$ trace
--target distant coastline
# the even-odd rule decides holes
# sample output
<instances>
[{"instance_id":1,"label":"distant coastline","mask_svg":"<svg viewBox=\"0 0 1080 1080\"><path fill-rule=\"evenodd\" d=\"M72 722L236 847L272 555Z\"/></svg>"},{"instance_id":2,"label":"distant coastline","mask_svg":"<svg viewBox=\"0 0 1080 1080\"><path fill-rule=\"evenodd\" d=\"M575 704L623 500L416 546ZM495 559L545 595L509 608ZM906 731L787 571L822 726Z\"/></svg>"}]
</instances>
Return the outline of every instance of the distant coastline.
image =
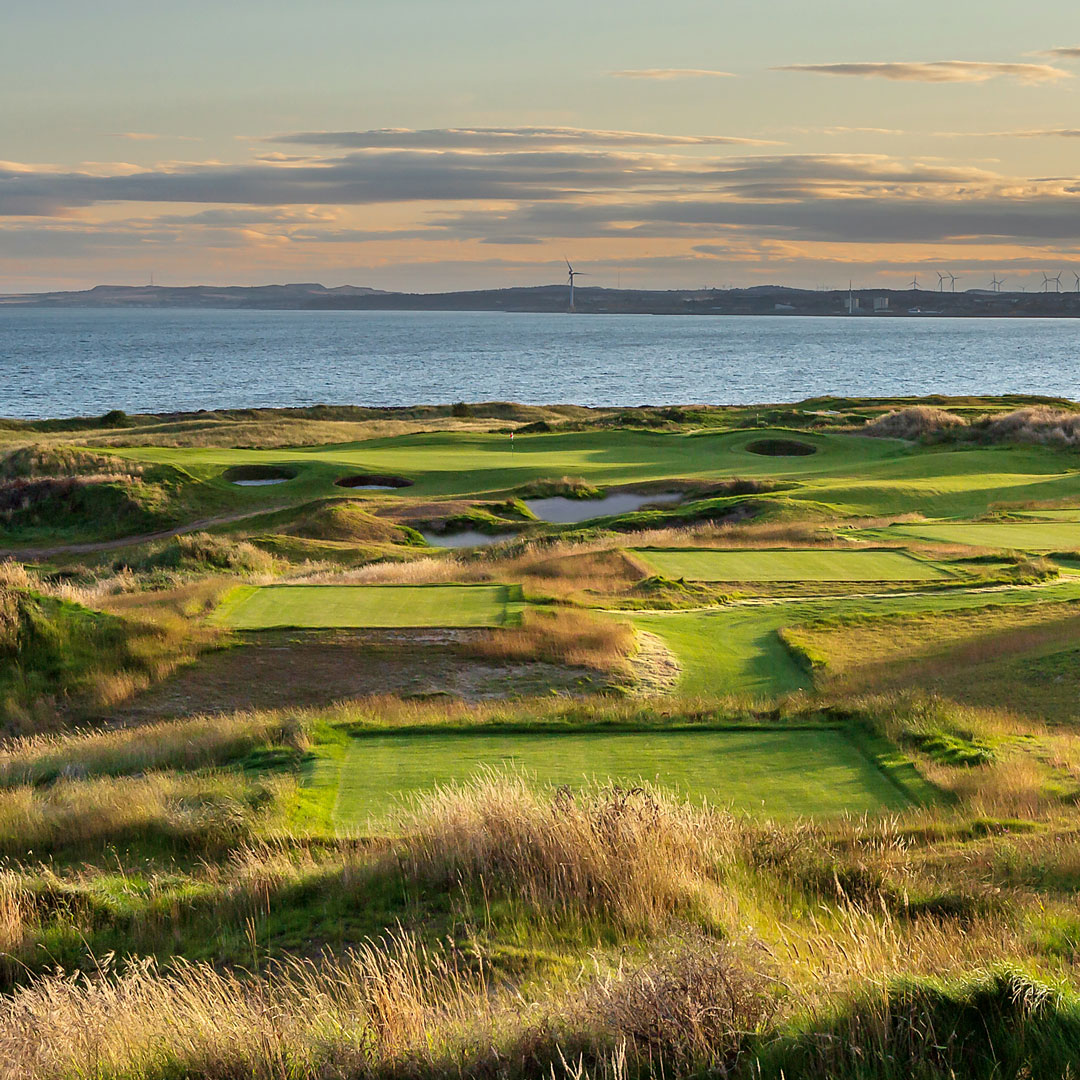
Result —
<instances>
[{"instance_id":1,"label":"distant coastline","mask_svg":"<svg viewBox=\"0 0 1080 1080\"><path fill-rule=\"evenodd\" d=\"M1034 318L1080 318L1080 292L1013 292L982 290L951 291L866 289L824 291L792 288L776 285L740 289L644 290L579 287L575 290L575 314L838 316L873 319L955 317ZM109 308L249 310L492 311L530 313L559 313L567 310L568 297L565 285L428 293L389 292L360 286L325 287L315 282L265 286L97 286L89 290L0 295L0 307L69 308Z\"/></svg>"}]
</instances>

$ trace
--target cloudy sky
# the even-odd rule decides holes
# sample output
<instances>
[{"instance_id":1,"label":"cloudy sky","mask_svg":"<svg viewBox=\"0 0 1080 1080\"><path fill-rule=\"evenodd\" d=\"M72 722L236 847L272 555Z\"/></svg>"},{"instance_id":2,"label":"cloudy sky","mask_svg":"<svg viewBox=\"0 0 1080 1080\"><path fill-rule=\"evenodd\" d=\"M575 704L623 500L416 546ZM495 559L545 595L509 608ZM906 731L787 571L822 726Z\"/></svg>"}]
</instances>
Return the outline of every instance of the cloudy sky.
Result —
<instances>
[{"instance_id":1,"label":"cloudy sky","mask_svg":"<svg viewBox=\"0 0 1080 1080\"><path fill-rule=\"evenodd\" d=\"M1072 288L1080 265L1080 8L1072 1L937 0L878 6L861 0L549 0L541 5L502 0L187 0L182 4L145 0L5 0L0 47L0 292L85 287L100 283L235 284L306 281L420 291L561 281L564 254L601 285L671 288L767 283L817 285L935 283L938 269L958 274L961 288L985 286L995 272L1011 286L1039 287L1047 270Z\"/></svg>"}]
</instances>

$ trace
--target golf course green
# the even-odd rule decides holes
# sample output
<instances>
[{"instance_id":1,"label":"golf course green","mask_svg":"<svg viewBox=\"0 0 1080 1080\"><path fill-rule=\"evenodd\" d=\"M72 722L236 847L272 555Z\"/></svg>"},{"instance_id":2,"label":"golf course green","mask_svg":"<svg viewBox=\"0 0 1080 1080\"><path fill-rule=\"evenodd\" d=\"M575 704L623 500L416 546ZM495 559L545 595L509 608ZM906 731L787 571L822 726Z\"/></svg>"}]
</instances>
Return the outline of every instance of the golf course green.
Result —
<instances>
[{"instance_id":1,"label":"golf course green","mask_svg":"<svg viewBox=\"0 0 1080 1080\"><path fill-rule=\"evenodd\" d=\"M887 531L888 535L954 544L1032 552L1047 551L1080 550L1080 521L1059 521L948 523L891 526Z\"/></svg>"},{"instance_id":2,"label":"golf course green","mask_svg":"<svg viewBox=\"0 0 1080 1080\"><path fill-rule=\"evenodd\" d=\"M752 550L726 549L636 549L633 553L657 573L669 578L702 581L822 581L910 581L938 579L949 576L941 568L899 550L774 549Z\"/></svg>"},{"instance_id":3,"label":"golf course green","mask_svg":"<svg viewBox=\"0 0 1080 1080\"><path fill-rule=\"evenodd\" d=\"M219 501L253 510L342 493L335 481L357 474L388 474L412 481L411 487L366 495L391 504L403 497L479 496L509 491L542 478L577 476L596 486L651 482L674 478L690 480L772 480L786 485L781 497L841 516L872 516L919 512L934 518L975 517L1002 500L1012 503L1080 498L1080 475L1059 451L1040 446L1006 446L929 449L896 440L835 433L798 433L798 440L816 448L807 456L767 456L747 448L768 439L788 440L793 433L780 428L731 431L664 432L630 429L520 434L511 442L508 434L443 431L387 437L339 445L269 449L146 446L110 447L105 452L140 462L172 465ZM286 482L262 487L236 487L224 474L237 466L259 466L296 474Z\"/></svg>"},{"instance_id":4,"label":"golf course green","mask_svg":"<svg viewBox=\"0 0 1080 1080\"><path fill-rule=\"evenodd\" d=\"M216 624L235 630L259 630L275 628L297 628L492 627L506 624L517 612L521 589L511 586L489 585L352 586L310 585L284 585L276 586L238 586L229 592L214 614Z\"/></svg>"},{"instance_id":5,"label":"golf course green","mask_svg":"<svg viewBox=\"0 0 1080 1080\"><path fill-rule=\"evenodd\" d=\"M413 796L440 786L466 782L491 769L519 771L542 787L580 786L591 781L633 787L648 782L715 806L785 818L898 811L912 805L908 796L843 729L781 731L743 730L719 731L537 733L487 734L437 732L358 736L350 738L343 754L315 761L307 774L306 783L336 828L348 830L381 820Z\"/></svg>"}]
</instances>

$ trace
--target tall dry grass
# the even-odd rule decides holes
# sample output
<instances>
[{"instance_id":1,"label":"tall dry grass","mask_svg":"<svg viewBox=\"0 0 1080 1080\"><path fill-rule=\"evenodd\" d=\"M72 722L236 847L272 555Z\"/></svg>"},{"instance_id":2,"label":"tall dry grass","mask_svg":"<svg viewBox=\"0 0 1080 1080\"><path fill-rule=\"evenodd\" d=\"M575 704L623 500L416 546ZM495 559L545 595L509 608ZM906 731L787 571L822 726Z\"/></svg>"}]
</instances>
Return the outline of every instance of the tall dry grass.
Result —
<instances>
[{"instance_id":1,"label":"tall dry grass","mask_svg":"<svg viewBox=\"0 0 1080 1080\"><path fill-rule=\"evenodd\" d=\"M765 1027L775 1011L773 990L733 947L705 939L669 943L649 956L577 986L556 985L533 997L487 983L483 970L473 975L454 953L434 953L401 932L331 959L285 961L266 978L252 979L205 965L180 964L166 974L147 961L90 977L52 975L0 1002L0 1077L23 1080L68 1080L75 1077L137 1077L141 1080L171 1080L178 1076L246 1080L387 1078L484 1076L544 1080L598 1075L615 1080L649 1068L730 1073L745 1049L749 1035Z\"/></svg>"},{"instance_id":2,"label":"tall dry grass","mask_svg":"<svg viewBox=\"0 0 1080 1080\"><path fill-rule=\"evenodd\" d=\"M28 852L41 855L62 850L86 850L108 843L121 845L142 842L201 851L233 847L253 837L261 820L282 801L292 782L284 779L268 779L252 784L239 774L183 774L159 772L139 776L99 777L82 781L63 779L46 788L20 786L0 791L0 855L26 859Z\"/></svg>"},{"instance_id":3,"label":"tall dry grass","mask_svg":"<svg viewBox=\"0 0 1080 1080\"><path fill-rule=\"evenodd\" d=\"M464 646L472 655L501 662L516 661L540 661L590 669L606 673L629 675L629 662L637 648L636 635L630 623L600 618L585 611L569 609L558 609L547 611L526 611L520 626L493 629L467 641Z\"/></svg>"},{"instance_id":4,"label":"tall dry grass","mask_svg":"<svg viewBox=\"0 0 1080 1080\"><path fill-rule=\"evenodd\" d=\"M306 721L293 713L287 716L271 713L240 713L147 724L129 728L31 736L12 740L0 746L0 787L35 786L61 779L83 779L91 777L132 775L166 769L190 771L236 760L257 747L280 746L301 750L307 747Z\"/></svg>"},{"instance_id":5,"label":"tall dry grass","mask_svg":"<svg viewBox=\"0 0 1080 1080\"><path fill-rule=\"evenodd\" d=\"M936 900L922 865L929 856L910 820L850 821L834 826L757 824L672 802L656 792L596 788L579 795L540 796L519 778L504 775L425 796L407 818L408 830L391 850L340 855L271 844L245 847L214 871L237 911L256 910L297 878L336 865L352 874L380 864L402 872L414 887L510 899L543 919L568 925L591 919L634 935L634 947L575 958L572 982L553 972L548 981L503 982L483 960L481 934L461 953L452 943L433 951L402 932L334 958L288 960L257 976L182 962L166 973L143 961L83 975L46 975L0 1000L0 1076L44 1080L78 1077L320 1078L494 1076L541 1079L587 1075L734 1075L758 1036L779 1020L823 1014L857 989L884 990L899 976L946 975L982 967L988 957L1035 959L1030 927L986 887L985 876L1038 873L1036 837L1018 837L1019 851L998 871L1001 851L990 844L940 868L949 890ZM0 879L0 936L14 941L23 897L19 881ZM1078 865L1074 835L1058 844L1061 867Z\"/></svg>"},{"instance_id":6,"label":"tall dry grass","mask_svg":"<svg viewBox=\"0 0 1080 1080\"><path fill-rule=\"evenodd\" d=\"M914 440L964 427L968 424L963 417L932 406L919 405L903 408L875 418L859 430L861 434L879 437Z\"/></svg>"},{"instance_id":7,"label":"tall dry grass","mask_svg":"<svg viewBox=\"0 0 1080 1080\"><path fill-rule=\"evenodd\" d=\"M678 915L720 927L729 911L716 879L721 867L732 863L742 835L733 818L679 801L652 788L591 788L579 793L562 788L553 798L535 790L524 776L493 772L470 786L441 788L423 798L400 824L408 838L401 858L409 874L438 888L498 886L534 910L562 917L602 919L630 931L657 931Z\"/></svg>"},{"instance_id":8,"label":"tall dry grass","mask_svg":"<svg viewBox=\"0 0 1080 1080\"><path fill-rule=\"evenodd\" d=\"M1004 443L1021 443L1068 447L1080 444L1080 413L1046 405L1030 406L1002 414L985 414L970 420L938 408L919 405L894 411L870 421L860 430L861 434L912 440L952 438L995 444Z\"/></svg>"}]
</instances>

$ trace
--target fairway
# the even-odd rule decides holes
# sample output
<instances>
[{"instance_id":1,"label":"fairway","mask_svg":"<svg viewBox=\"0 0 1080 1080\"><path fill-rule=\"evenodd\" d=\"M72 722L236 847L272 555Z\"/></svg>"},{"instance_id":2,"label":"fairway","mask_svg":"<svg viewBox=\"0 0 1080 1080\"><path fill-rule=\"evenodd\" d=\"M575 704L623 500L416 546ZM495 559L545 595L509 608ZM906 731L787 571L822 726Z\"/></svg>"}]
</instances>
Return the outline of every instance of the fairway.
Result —
<instances>
[{"instance_id":1,"label":"fairway","mask_svg":"<svg viewBox=\"0 0 1080 1080\"><path fill-rule=\"evenodd\" d=\"M243 586L231 590L212 617L219 625L238 630L258 630L274 628L304 628L487 627L504 625L519 612L520 588L500 585L372 586L282 585L261 587Z\"/></svg>"},{"instance_id":2,"label":"fairway","mask_svg":"<svg viewBox=\"0 0 1080 1080\"><path fill-rule=\"evenodd\" d=\"M639 549L632 552L657 573L668 578L704 581L822 581L910 581L939 579L949 576L938 567L901 551L889 550L844 550L822 549L798 550L774 549L756 550L722 549Z\"/></svg>"},{"instance_id":3,"label":"fairway","mask_svg":"<svg viewBox=\"0 0 1080 1080\"><path fill-rule=\"evenodd\" d=\"M888 534L947 543L1025 551L1080 550L1080 521L1058 520L1043 522L952 523L890 526Z\"/></svg>"},{"instance_id":4,"label":"fairway","mask_svg":"<svg viewBox=\"0 0 1080 1080\"><path fill-rule=\"evenodd\" d=\"M841 729L791 731L730 731L516 734L435 733L351 737L342 758L320 761L308 781L332 801L331 824L344 828L359 827L383 817L405 798L442 785L467 781L491 767L523 770L541 786L578 785L591 780L634 786L646 781L718 807L785 817L871 813L902 810L911 804L907 797Z\"/></svg>"}]
</instances>

